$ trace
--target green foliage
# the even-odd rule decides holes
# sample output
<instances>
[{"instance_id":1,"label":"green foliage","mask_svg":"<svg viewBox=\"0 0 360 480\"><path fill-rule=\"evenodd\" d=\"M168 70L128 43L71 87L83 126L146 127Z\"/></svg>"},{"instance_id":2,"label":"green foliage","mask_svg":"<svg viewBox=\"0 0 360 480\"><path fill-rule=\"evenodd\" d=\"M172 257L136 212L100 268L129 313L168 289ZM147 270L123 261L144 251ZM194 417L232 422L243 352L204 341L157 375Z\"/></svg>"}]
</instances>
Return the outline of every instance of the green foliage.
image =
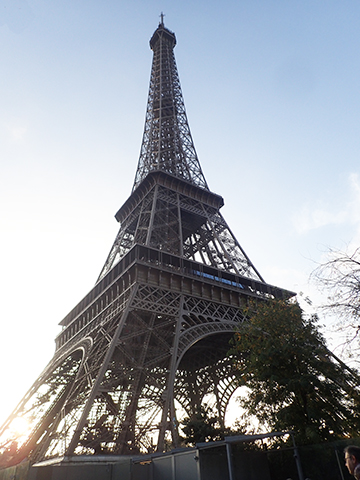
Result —
<instances>
[{"instance_id":1,"label":"green foliage","mask_svg":"<svg viewBox=\"0 0 360 480\"><path fill-rule=\"evenodd\" d=\"M253 303L247 311L248 321L244 322L234 336L233 347L230 352L234 357L237 368L239 385L246 385L250 391L240 404L248 414L257 417L261 427L275 431L291 430L295 432L298 444L315 443L359 434L360 428L359 390L353 381L355 375L341 364L334 361L318 328L316 316L306 317L296 302L274 300L267 302Z\"/></svg>"},{"instance_id":2,"label":"green foliage","mask_svg":"<svg viewBox=\"0 0 360 480\"><path fill-rule=\"evenodd\" d=\"M182 430L185 435L184 442L185 444L194 445L199 442L212 441L221 439L223 435L223 432L218 421L217 417L214 413L211 407L205 404L199 407L198 411L190 417L186 417L182 422Z\"/></svg>"}]
</instances>

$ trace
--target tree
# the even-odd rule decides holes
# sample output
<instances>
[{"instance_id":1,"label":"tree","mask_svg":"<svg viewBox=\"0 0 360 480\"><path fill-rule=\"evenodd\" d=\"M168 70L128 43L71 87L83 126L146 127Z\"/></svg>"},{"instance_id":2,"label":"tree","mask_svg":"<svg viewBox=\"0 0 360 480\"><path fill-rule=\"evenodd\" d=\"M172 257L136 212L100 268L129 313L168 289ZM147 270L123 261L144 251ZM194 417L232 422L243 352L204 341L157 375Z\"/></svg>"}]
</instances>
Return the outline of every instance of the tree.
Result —
<instances>
[{"instance_id":1,"label":"tree","mask_svg":"<svg viewBox=\"0 0 360 480\"><path fill-rule=\"evenodd\" d=\"M205 404L206 405L201 405L196 413L190 417L184 418L182 422L182 430L185 435L184 442L186 444L194 445L197 443L201 442L218 440L222 438L224 433L221 428L217 417L211 407Z\"/></svg>"},{"instance_id":2,"label":"tree","mask_svg":"<svg viewBox=\"0 0 360 480\"><path fill-rule=\"evenodd\" d=\"M305 316L298 304L290 301L272 300L252 304L247 311L248 320L243 323L234 336L231 352L237 367L239 385L248 387L248 393L241 399L241 405L247 414L256 417L261 427L271 431L291 430L295 432L298 444L315 443L360 434L360 401L357 375L342 363L337 362L327 348L325 341L318 328L316 316Z\"/></svg>"},{"instance_id":3,"label":"tree","mask_svg":"<svg viewBox=\"0 0 360 480\"><path fill-rule=\"evenodd\" d=\"M349 347L354 347L354 340L357 340L356 347L359 347L360 341L359 337L360 327L360 248L357 248L353 253L349 253L338 250L330 249L329 254L329 259L324 263L319 265L312 274L312 278L316 281L321 290L327 292L327 301L323 307L325 311L337 317L340 327L347 335L346 342Z\"/></svg>"}]
</instances>

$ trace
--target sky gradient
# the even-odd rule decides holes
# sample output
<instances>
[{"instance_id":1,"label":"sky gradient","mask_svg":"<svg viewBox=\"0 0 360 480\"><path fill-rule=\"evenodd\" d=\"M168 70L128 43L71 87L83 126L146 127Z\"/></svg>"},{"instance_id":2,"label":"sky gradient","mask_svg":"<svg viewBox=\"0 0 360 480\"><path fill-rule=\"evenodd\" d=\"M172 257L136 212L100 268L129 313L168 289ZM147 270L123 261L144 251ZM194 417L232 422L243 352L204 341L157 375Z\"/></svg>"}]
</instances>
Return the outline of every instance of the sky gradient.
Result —
<instances>
[{"instance_id":1,"label":"sky gradient","mask_svg":"<svg viewBox=\"0 0 360 480\"><path fill-rule=\"evenodd\" d=\"M165 26L176 33L175 55L192 136L209 189L225 198L222 213L238 241L267 282L309 296L316 304L320 299L314 286L308 283L309 275L330 248L351 249L360 244L360 30L360 2L352 1L231 0L223 2L206 1L108 0L0 0L0 214L1 318L0 353L3 394L0 399L1 424L52 357L60 320L94 285L119 227L113 216L131 193L142 139L152 57L148 42L157 26L161 10L165 15ZM335 339L324 318L326 336Z\"/></svg>"}]
</instances>

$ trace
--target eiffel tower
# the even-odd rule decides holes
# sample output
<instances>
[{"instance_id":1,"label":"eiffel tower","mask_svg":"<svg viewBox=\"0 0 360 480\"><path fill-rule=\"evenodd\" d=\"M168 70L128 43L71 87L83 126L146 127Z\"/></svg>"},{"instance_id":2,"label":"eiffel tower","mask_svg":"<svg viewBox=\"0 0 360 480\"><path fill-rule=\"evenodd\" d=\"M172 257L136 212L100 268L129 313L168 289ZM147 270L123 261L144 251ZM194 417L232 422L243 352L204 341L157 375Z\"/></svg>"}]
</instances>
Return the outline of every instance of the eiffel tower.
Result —
<instances>
[{"instance_id":1,"label":"eiffel tower","mask_svg":"<svg viewBox=\"0 0 360 480\"><path fill-rule=\"evenodd\" d=\"M27 458L33 462L64 455L107 454L136 454L179 446L179 414L190 416L208 399L212 397L220 422L224 425L226 410L231 397L237 387L232 362L228 355L229 341L237 325L246 320L243 309L250 299L289 298L293 293L267 284L243 250L220 213L224 198L209 190L195 150L186 115L174 54L176 35L166 28L162 17L150 41L153 58L143 138L132 193L115 215L120 228L103 268L94 287L60 323L62 330L55 340L56 350L52 359L0 430L1 461L3 465L15 465ZM24 431L16 436L20 423Z\"/></svg>"}]
</instances>

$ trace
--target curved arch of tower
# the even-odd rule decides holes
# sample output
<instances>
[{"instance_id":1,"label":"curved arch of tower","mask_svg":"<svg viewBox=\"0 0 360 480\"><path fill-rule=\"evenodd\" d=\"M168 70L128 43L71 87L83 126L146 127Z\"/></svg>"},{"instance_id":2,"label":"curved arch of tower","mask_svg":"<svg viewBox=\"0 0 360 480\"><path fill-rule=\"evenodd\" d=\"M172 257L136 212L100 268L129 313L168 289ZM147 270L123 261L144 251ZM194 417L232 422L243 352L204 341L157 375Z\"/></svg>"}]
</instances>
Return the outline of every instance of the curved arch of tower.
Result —
<instances>
[{"instance_id":1,"label":"curved arch of tower","mask_svg":"<svg viewBox=\"0 0 360 480\"><path fill-rule=\"evenodd\" d=\"M243 250L220 213L223 198L209 190L197 156L189 128L174 55L175 35L161 22L150 40L153 58L143 138L132 193L115 215L120 227L104 266L94 287L59 324L64 328L55 340L56 350L53 358L0 430L1 461L5 465L14 465L27 458L33 462L57 456L106 453L121 454L162 451L170 442L175 448L179 443L178 413L179 407L188 415L194 414L208 395L213 395L219 419L223 423L227 406L236 386L232 362L228 355L229 341L237 325L245 320L243 309L249 299L287 298L294 294L266 283ZM14 425L20 420L28 424L28 432L16 438Z\"/></svg>"}]
</instances>

